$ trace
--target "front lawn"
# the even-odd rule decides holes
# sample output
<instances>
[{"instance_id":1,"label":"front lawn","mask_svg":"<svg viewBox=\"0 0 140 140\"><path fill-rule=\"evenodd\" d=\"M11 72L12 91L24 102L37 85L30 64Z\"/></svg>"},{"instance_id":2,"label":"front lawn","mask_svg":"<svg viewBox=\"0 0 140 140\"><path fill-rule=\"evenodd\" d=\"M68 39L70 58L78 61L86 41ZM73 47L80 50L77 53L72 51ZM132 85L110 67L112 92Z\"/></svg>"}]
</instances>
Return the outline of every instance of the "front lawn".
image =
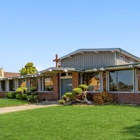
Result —
<instances>
[{"instance_id":1,"label":"front lawn","mask_svg":"<svg viewBox=\"0 0 140 140\"><path fill-rule=\"evenodd\" d=\"M43 108L23 111L5 114L0 114L0 140L140 140L140 107L112 105L107 106L62 106Z\"/></svg>"},{"instance_id":2,"label":"front lawn","mask_svg":"<svg viewBox=\"0 0 140 140\"><path fill-rule=\"evenodd\" d=\"M23 100L10 99L6 98L0 98L0 108L3 107L16 106L21 105L28 104L28 102Z\"/></svg>"}]
</instances>

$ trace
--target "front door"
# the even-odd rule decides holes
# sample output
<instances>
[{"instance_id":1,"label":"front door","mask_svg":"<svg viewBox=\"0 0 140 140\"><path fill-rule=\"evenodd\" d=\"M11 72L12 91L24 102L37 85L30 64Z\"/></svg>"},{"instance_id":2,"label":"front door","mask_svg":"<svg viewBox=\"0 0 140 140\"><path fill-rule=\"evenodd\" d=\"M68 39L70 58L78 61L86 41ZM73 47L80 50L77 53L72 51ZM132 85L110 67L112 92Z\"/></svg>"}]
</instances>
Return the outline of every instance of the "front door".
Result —
<instances>
[{"instance_id":1,"label":"front door","mask_svg":"<svg viewBox=\"0 0 140 140\"><path fill-rule=\"evenodd\" d=\"M71 92L72 90L72 79L70 78L68 79L61 79L61 97L67 92Z\"/></svg>"}]
</instances>

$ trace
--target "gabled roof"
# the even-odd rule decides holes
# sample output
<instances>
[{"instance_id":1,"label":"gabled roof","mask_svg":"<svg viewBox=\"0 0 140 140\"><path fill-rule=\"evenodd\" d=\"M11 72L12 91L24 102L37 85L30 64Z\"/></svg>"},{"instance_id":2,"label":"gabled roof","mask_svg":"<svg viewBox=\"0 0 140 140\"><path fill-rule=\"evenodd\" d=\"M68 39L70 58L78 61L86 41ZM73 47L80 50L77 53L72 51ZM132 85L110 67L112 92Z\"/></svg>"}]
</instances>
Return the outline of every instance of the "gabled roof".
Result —
<instances>
[{"instance_id":1,"label":"gabled roof","mask_svg":"<svg viewBox=\"0 0 140 140\"><path fill-rule=\"evenodd\" d=\"M125 55L130 57L136 60L140 61L140 58L124 50L120 48L93 48L89 49L79 49L62 57L59 58L62 60L64 59L72 56L79 53L90 52L100 52L105 51L118 52Z\"/></svg>"}]
</instances>

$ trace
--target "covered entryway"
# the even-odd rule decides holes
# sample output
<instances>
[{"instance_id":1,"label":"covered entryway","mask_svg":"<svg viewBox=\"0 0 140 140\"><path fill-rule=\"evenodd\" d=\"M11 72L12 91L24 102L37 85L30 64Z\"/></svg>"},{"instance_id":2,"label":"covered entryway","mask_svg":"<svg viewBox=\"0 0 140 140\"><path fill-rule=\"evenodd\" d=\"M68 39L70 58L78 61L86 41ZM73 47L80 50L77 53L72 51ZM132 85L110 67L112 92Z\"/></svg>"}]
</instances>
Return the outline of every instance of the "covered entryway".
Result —
<instances>
[{"instance_id":1,"label":"covered entryway","mask_svg":"<svg viewBox=\"0 0 140 140\"><path fill-rule=\"evenodd\" d=\"M72 78L68 78L70 79L61 79L61 97L67 92L71 92L72 90Z\"/></svg>"}]
</instances>

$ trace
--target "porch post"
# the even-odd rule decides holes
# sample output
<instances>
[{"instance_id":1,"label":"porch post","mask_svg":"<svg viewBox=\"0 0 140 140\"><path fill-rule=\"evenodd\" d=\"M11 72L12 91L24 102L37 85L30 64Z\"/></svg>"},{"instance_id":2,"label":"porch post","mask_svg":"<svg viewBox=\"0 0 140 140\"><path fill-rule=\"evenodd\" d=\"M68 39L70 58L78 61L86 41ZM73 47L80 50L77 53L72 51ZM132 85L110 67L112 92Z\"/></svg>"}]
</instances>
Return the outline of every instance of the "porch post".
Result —
<instances>
[{"instance_id":1,"label":"porch post","mask_svg":"<svg viewBox=\"0 0 140 140\"><path fill-rule=\"evenodd\" d=\"M41 88L40 77L37 78L38 84L38 91L41 91Z\"/></svg>"},{"instance_id":2,"label":"porch post","mask_svg":"<svg viewBox=\"0 0 140 140\"><path fill-rule=\"evenodd\" d=\"M109 71L106 71L106 90L109 91Z\"/></svg>"},{"instance_id":3,"label":"porch post","mask_svg":"<svg viewBox=\"0 0 140 140\"><path fill-rule=\"evenodd\" d=\"M138 85L137 73L137 69L133 69L133 91L136 92L138 91L138 87L137 89Z\"/></svg>"},{"instance_id":4,"label":"porch post","mask_svg":"<svg viewBox=\"0 0 140 140\"><path fill-rule=\"evenodd\" d=\"M6 91L9 91L9 80L4 81L6 82Z\"/></svg>"},{"instance_id":5,"label":"porch post","mask_svg":"<svg viewBox=\"0 0 140 140\"><path fill-rule=\"evenodd\" d=\"M80 84L83 84L83 73L80 73Z\"/></svg>"},{"instance_id":6,"label":"porch post","mask_svg":"<svg viewBox=\"0 0 140 140\"><path fill-rule=\"evenodd\" d=\"M100 73L100 90L102 93L103 89L103 71L98 72Z\"/></svg>"},{"instance_id":7,"label":"porch post","mask_svg":"<svg viewBox=\"0 0 140 140\"><path fill-rule=\"evenodd\" d=\"M30 87L30 78L27 78L27 83L26 83L28 90Z\"/></svg>"},{"instance_id":8,"label":"porch post","mask_svg":"<svg viewBox=\"0 0 140 140\"><path fill-rule=\"evenodd\" d=\"M1 86L1 80L0 83L0 91L2 91Z\"/></svg>"},{"instance_id":9,"label":"porch post","mask_svg":"<svg viewBox=\"0 0 140 140\"><path fill-rule=\"evenodd\" d=\"M16 82L17 84L17 89L20 85L19 84L19 80L18 78Z\"/></svg>"},{"instance_id":10,"label":"porch post","mask_svg":"<svg viewBox=\"0 0 140 140\"><path fill-rule=\"evenodd\" d=\"M26 83L26 87L28 88L28 78L25 79Z\"/></svg>"},{"instance_id":11,"label":"porch post","mask_svg":"<svg viewBox=\"0 0 140 140\"><path fill-rule=\"evenodd\" d=\"M42 91L44 91L44 77L42 77Z\"/></svg>"}]
</instances>

